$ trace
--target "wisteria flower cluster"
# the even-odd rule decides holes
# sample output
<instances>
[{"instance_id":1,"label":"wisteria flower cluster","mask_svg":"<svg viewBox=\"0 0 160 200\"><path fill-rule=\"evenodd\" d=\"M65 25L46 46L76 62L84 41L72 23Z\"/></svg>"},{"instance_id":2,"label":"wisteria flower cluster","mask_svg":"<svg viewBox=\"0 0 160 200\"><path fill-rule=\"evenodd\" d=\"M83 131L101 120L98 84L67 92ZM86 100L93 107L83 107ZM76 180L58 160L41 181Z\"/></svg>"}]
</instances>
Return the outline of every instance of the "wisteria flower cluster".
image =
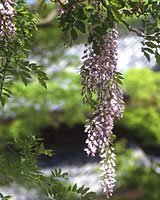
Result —
<instances>
[{"instance_id":1,"label":"wisteria flower cluster","mask_svg":"<svg viewBox=\"0 0 160 200\"><path fill-rule=\"evenodd\" d=\"M2 40L7 41L12 40L13 35L15 32L15 26L13 22L13 18L16 12L13 7L15 4L14 0L8 0L4 1L1 1L0 6L0 40Z\"/></svg>"},{"instance_id":2,"label":"wisteria flower cluster","mask_svg":"<svg viewBox=\"0 0 160 200\"><path fill-rule=\"evenodd\" d=\"M82 90L83 102L92 105L94 108L93 119L88 119L86 123L85 130L88 134L88 138L86 141L88 147L84 149L88 155L94 156L98 152L102 158L101 162L101 166L103 179L101 183L104 192L106 192L108 198L112 195L115 184L115 158L114 149L111 144L112 144L112 140L113 132L112 134L113 124L115 117L122 118L122 113L124 109L123 101L123 97L118 84L116 80L117 72L117 40L118 34L115 28L109 30L107 34L103 38L105 42L101 45L97 40L97 45L99 45L100 51L100 55L96 55L91 47L84 51L83 61L83 65L81 68L81 74Z\"/></svg>"}]
</instances>

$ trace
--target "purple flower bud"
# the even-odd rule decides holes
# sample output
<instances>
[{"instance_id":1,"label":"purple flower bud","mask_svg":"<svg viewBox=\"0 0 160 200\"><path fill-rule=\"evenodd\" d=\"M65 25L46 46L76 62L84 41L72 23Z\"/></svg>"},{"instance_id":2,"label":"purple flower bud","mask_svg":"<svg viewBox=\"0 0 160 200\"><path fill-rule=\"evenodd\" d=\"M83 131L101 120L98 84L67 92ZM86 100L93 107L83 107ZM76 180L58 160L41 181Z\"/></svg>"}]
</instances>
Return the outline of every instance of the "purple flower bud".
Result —
<instances>
[{"instance_id":1,"label":"purple flower bud","mask_svg":"<svg viewBox=\"0 0 160 200\"><path fill-rule=\"evenodd\" d=\"M12 6L16 3L12 0L7 0L4 2L0 3L0 14L1 18L0 25L0 40L5 40L6 42L10 40L12 40L12 36L15 32L16 28L15 30L15 25L13 23L13 18L16 12Z\"/></svg>"}]
</instances>

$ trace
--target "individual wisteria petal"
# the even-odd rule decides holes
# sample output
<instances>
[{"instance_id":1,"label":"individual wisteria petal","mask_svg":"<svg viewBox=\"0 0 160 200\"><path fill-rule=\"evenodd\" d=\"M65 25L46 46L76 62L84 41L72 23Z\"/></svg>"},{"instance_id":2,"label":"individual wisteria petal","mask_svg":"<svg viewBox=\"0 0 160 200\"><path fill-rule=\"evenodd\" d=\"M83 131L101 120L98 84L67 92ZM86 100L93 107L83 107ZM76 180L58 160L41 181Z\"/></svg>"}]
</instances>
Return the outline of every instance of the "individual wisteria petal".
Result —
<instances>
[{"instance_id":1,"label":"individual wisteria petal","mask_svg":"<svg viewBox=\"0 0 160 200\"><path fill-rule=\"evenodd\" d=\"M15 4L14 0L5 0L7 1L2 1L0 4L0 19L1 17L0 24L0 40L3 40L7 42L7 41L12 40L13 36L13 35L15 32L15 25L13 23L13 18L16 12L13 7Z\"/></svg>"},{"instance_id":2,"label":"individual wisteria petal","mask_svg":"<svg viewBox=\"0 0 160 200\"><path fill-rule=\"evenodd\" d=\"M91 47L85 50L83 58L84 59L80 74L81 74L82 91L83 101L84 103L88 103L94 107L93 119L88 119L86 122L85 130L88 134L88 139L86 140L87 148L85 148L87 155L95 156L98 151L102 160L100 163L102 172L102 179L101 183L103 192L106 192L108 198L112 195L116 180L115 179L115 154L113 153L114 149L111 145L112 136L113 134L112 132L114 124L113 123L115 118L122 118L122 113L124 109L122 92L120 90L119 85L116 81L117 59L117 42L118 34L115 28L109 30L103 38L106 43L102 44L97 40L97 44L100 48L100 55L96 55Z\"/></svg>"}]
</instances>

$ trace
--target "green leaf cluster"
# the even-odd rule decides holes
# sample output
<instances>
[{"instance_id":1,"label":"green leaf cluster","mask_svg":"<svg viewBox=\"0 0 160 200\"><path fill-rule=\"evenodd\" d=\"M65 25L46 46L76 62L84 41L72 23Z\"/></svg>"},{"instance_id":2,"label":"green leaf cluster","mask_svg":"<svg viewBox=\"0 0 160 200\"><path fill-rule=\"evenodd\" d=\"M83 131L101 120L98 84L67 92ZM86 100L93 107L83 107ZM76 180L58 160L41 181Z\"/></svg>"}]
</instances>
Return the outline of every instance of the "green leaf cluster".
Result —
<instances>
[{"instance_id":1,"label":"green leaf cluster","mask_svg":"<svg viewBox=\"0 0 160 200\"><path fill-rule=\"evenodd\" d=\"M120 0L122 1L108 0L101 0L95 6L94 1L88 1L88 3L84 0L83 0L78 3L75 1L69 1L66 3L61 3L62 8L63 12L58 17L60 27L65 35L65 38L69 40L77 40L79 31L83 33L87 36L89 45L91 43L96 55L100 54L100 46L104 43L103 36L107 33L108 29L112 28L118 24L123 24L128 30L137 34L138 36L143 38L142 46L142 51L144 52L144 56L150 61L150 53L155 55L156 60L158 64L160 64L159 48L160 16L160 6L158 1L147 0L143 1L136 0L128 1ZM140 22L139 28L134 28L129 22L128 24L128 20L133 18L139 20Z\"/></svg>"},{"instance_id":2,"label":"green leaf cluster","mask_svg":"<svg viewBox=\"0 0 160 200\"><path fill-rule=\"evenodd\" d=\"M38 21L34 13L30 12L28 8L26 6L23 0L18 0L16 3L15 7L16 13L13 19L13 23L15 24L16 31L13 35L13 39L9 40L7 39L2 41L1 39L0 44L0 48L4 50L0 52L1 61L0 64L0 100L3 107L7 98L10 97L12 93L11 92L10 88L13 83L19 79L26 85L30 82L32 78L32 74L35 73L39 81L43 87L46 87L46 83L47 77L45 73L41 71L40 65L39 67L33 67L33 63L32 65L28 60L28 53L30 50L32 39L32 32L36 30L36 24Z\"/></svg>"},{"instance_id":3,"label":"green leaf cluster","mask_svg":"<svg viewBox=\"0 0 160 200\"><path fill-rule=\"evenodd\" d=\"M92 200L96 193L92 192L88 192L89 188L81 187L77 187L77 184L73 185L68 182L68 173L63 173L61 169L54 169L49 176L47 176L41 172L39 167L37 165L37 160L40 155L43 154L50 156L53 155L51 150L47 150L45 149L41 138L36 138L33 136L23 139L13 140L7 143L6 150L0 154L0 185L7 185L13 183L15 183L22 187L23 186L29 189L36 189L40 196L48 200L75 200L80 197L80 199L85 200ZM4 196L0 192L0 198L6 200L12 197L10 196Z\"/></svg>"}]
</instances>

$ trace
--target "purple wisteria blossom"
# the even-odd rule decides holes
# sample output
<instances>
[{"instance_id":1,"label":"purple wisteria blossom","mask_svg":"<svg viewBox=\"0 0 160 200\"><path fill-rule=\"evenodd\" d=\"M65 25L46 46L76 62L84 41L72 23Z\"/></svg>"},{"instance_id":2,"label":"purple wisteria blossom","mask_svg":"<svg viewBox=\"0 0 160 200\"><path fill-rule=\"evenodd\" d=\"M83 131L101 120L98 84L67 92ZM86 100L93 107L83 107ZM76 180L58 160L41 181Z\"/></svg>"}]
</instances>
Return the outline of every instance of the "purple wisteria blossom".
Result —
<instances>
[{"instance_id":1,"label":"purple wisteria blossom","mask_svg":"<svg viewBox=\"0 0 160 200\"><path fill-rule=\"evenodd\" d=\"M13 7L15 4L14 0L8 0L4 1L1 1L0 6L0 40L8 41L13 39L12 38L12 37L15 32L15 25L13 23L13 18L16 12Z\"/></svg>"},{"instance_id":2,"label":"purple wisteria blossom","mask_svg":"<svg viewBox=\"0 0 160 200\"><path fill-rule=\"evenodd\" d=\"M84 59L83 65L81 68L81 74L82 90L83 102L91 105L94 109L93 118L86 121L85 132L89 133L88 134L88 138L86 141L88 147L84 149L88 155L94 156L98 152L102 158L101 162L102 178L101 184L104 192L106 192L108 198L112 195L115 184L115 158L114 149L111 145L113 124L115 117L122 118L122 113L124 109L123 102L123 97L118 84L116 80L117 74L117 40L118 34L115 28L109 30L107 34L103 38L105 42L101 45L97 40L97 44L100 49L100 55L96 55L91 47L85 50L83 59Z\"/></svg>"}]
</instances>

